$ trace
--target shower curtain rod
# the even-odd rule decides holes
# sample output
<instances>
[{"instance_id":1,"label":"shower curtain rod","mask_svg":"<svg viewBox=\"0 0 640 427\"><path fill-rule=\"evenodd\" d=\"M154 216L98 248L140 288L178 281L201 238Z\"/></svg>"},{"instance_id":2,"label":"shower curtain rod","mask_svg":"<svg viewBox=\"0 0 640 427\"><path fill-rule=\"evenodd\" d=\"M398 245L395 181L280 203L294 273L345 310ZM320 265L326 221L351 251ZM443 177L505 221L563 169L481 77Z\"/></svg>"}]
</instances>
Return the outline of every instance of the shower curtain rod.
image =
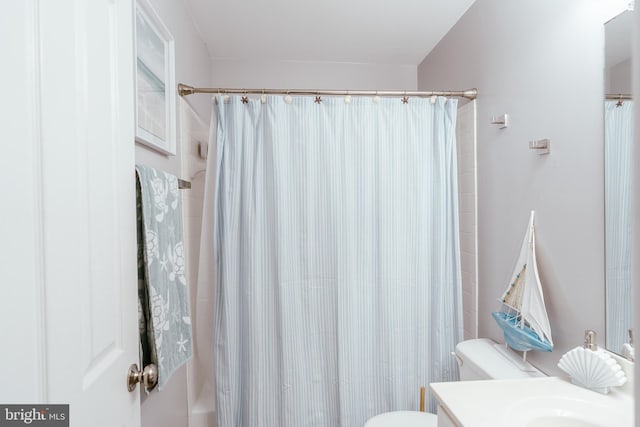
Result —
<instances>
[{"instance_id":1,"label":"shower curtain rod","mask_svg":"<svg viewBox=\"0 0 640 427\"><path fill-rule=\"evenodd\" d=\"M293 90L271 89L240 89L218 88L196 88L179 82L178 87L178 94L183 97L188 95L200 93L227 94L254 94L277 95L314 95L318 96L323 95L329 96L333 95L338 96L398 96L429 97L434 96L457 97L462 97L471 100L476 99L478 92L476 88L460 91L387 91L365 90L321 90L299 89Z\"/></svg>"},{"instance_id":2,"label":"shower curtain rod","mask_svg":"<svg viewBox=\"0 0 640 427\"><path fill-rule=\"evenodd\" d=\"M606 94L605 97L608 100L632 100L633 98L631 94Z\"/></svg>"}]
</instances>

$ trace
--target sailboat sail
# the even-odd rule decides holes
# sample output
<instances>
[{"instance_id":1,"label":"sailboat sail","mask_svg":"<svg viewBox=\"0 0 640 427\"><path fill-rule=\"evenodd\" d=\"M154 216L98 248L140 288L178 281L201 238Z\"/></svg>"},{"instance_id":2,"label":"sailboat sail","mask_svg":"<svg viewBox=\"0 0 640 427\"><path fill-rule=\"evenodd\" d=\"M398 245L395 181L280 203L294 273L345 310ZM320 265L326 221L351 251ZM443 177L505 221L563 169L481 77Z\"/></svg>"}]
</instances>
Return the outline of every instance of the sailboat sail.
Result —
<instances>
[{"instance_id":1,"label":"sailboat sail","mask_svg":"<svg viewBox=\"0 0 640 427\"><path fill-rule=\"evenodd\" d=\"M528 226L514 270L511 281L500 299L503 306L501 311L491 313L504 332L505 340L510 347L520 351L536 350L543 351L551 351L553 346L550 326L545 305L537 267L535 247L534 212L532 210Z\"/></svg>"}]
</instances>

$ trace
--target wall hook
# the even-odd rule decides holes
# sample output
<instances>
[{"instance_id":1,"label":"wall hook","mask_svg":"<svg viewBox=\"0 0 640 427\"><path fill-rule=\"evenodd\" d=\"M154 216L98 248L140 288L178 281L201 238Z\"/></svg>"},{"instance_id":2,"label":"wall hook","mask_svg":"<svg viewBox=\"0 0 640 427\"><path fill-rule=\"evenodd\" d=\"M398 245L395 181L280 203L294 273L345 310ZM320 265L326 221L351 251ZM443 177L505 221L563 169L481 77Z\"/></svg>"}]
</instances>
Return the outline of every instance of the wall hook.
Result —
<instances>
[{"instance_id":1,"label":"wall hook","mask_svg":"<svg viewBox=\"0 0 640 427\"><path fill-rule=\"evenodd\" d=\"M544 138L546 139L541 139L537 140L529 141L529 148L533 150L536 150L537 154L549 154L550 152L550 139Z\"/></svg>"},{"instance_id":2,"label":"wall hook","mask_svg":"<svg viewBox=\"0 0 640 427\"><path fill-rule=\"evenodd\" d=\"M491 124L495 124L500 125L500 129L508 128L509 124L509 115L506 113L498 117L493 116L491 122Z\"/></svg>"}]
</instances>

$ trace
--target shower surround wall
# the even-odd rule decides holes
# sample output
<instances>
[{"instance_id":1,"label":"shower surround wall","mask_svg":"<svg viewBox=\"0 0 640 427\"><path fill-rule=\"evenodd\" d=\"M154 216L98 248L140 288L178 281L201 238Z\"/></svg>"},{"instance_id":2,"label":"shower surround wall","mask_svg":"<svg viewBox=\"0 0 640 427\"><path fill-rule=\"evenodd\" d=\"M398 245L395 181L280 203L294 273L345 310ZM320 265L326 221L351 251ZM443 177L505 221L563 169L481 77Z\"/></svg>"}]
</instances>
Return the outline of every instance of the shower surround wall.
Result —
<instances>
[{"instance_id":1,"label":"shower surround wall","mask_svg":"<svg viewBox=\"0 0 640 427\"><path fill-rule=\"evenodd\" d=\"M532 0L509 2L501 0L477 0L460 20L418 67L419 89L434 87L478 87L478 227L479 277L479 335L503 341L501 331L489 314L498 308L497 298L501 295L513 266L530 210L536 209L538 262L556 349L552 354L533 353L529 358L547 373L557 373L556 363L560 354L581 343L585 327L604 334L604 254L603 113L604 23L626 7L627 1L570 0L559 2ZM528 140L551 138L551 155L541 156L528 149ZM491 117L509 113L513 124L504 130L490 124Z\"/></svg>"},{"instance_id":2,"label":"shower surround wall","mask_svg":"<svg viewBox=\"0 0 640 427\"><path fill-rule=\"evenodd\" d=\"M459 105L456 128L458 171L459 228L460 236L460 255L462 283L464 340L478 338L477 305L478 296L477 287L477 198L476 135L476 102L472 101L460 106Z\"/></svg>"},{"instance_id":3,"label":"shower surround wall","mask_svg":"<svg viewBox=\"0 0 640 427\"><path fill-rule=\"evenodd\" d=\"M208 427L213 425L214 403L210 391L212 385L213 373L210 369L211 351L202 345L210 342L211 328L207 326L211 324L209 316L213 302L203 298L198 291L198 264L199 260L206 161L200 156L199 143L207 144L209 133L209 122L202 119L184 99L179 99L180 108L181 138L183 142L182 161L182 175L191 182L191 189L182 192L182 199L185 222L185 245L187 257L187 275L190 291L190 301L194 342L194 356L188 367L189 427Z\"/></svg>"}]
</instances>

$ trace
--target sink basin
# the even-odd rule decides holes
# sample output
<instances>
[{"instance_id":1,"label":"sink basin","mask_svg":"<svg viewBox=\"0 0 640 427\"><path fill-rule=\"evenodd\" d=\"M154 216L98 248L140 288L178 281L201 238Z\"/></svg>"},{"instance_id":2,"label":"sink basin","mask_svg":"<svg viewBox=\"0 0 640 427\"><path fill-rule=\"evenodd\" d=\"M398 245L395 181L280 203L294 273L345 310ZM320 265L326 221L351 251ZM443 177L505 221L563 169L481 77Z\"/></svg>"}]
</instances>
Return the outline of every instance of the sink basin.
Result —
<instances>
[{"instance_id":1,"label":"sink basin","mask_svg":"<svg viewBox=\"0 0 640 427\"><path fill-rule=\"evenodd\" d=\"M620 426L629 424L628 415L615 410L613 406L605 405L593 400L579 399L558 396L554 397L523 398L508 406L504 414L504 423L526 427L599 427Z\"/></svg>"},{"instance_id":2,"label":"sink basin","mask_svg":"<svg viewBox=\"0 0 640 427\"><path fill-rule=\"evenodd\" d=\"M594 424L590 422L571 417L567 417L561 416L560 417L554 416L549 417L541 416L533 419L522 427L606 427L606 424Z\"/></svg>"}]
</instances>

